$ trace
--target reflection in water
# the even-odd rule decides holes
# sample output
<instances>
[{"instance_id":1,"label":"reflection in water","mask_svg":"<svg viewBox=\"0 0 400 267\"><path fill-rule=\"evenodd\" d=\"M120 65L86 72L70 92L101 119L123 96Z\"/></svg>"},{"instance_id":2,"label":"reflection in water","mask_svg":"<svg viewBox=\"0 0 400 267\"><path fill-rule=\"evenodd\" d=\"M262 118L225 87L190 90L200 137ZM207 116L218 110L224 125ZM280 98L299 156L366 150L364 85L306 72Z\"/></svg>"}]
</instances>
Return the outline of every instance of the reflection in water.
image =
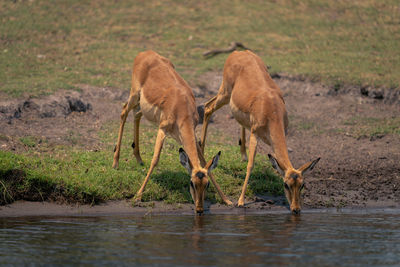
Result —
<instances>
[{"instance_id":1,"label":"reflection in water","mask_svg":"<svg viewBox=\"0 0 400 267\"><path fill-rule=\"evenodd\" d=\"M201 248L204 240L203 228L204 222L204 216L194 216L193 225L193 232L191 233L192 245L195 252L200 253L202 252ZM199 262L195 262L193 263L200 264Z\"/></svg>"},{"instance_id":2,"label":"reflection in water","mask_svg":"<svg viewBox=\"0 0 400 267\"><path fill-rule=\"evenodd\" d=\"M285 266L289 265L306 266L320 265L341 266L353 265L364 266L398 265L400 230L398 226L400 222L400 215L380 214L357 215L341 214L303 214L299 216L288 214L271 214L260 216L238 215L176 216L126 217L97 217L19 218L0 219L0 264L25 265L29 264L54 265L64 264L113 265L146 265L150 264L167 265L247 265L256 264Z\"/></svg>"}]
</instances>

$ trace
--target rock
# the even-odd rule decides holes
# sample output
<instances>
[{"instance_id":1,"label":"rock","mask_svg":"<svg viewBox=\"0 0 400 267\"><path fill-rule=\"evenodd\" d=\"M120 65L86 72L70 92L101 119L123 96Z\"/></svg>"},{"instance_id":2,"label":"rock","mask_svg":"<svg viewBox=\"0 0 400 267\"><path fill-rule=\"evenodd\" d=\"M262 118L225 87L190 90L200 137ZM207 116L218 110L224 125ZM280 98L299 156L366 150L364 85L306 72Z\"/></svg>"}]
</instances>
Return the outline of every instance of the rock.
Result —
<instances>
[{"instance_id":1,"label":"rock","mask_svg":"<svg viewBox=\"0 0 400 267\"><path fill-rule=\"evenodd\" d=\"M384 94L383 91L373 91L372 90L371 95L374 99L382 99L384 98Z\"/></svg>"},{"instance_id":2,"label":"rock","mask_svg":"<svg viewBox=\"0 0 400 267\"><path fill-rule=\"evenodd\" d=\"M256 196L255 198L255 202L264 202L266 201L262 198Z\"/></svg>"},{"instance_id":3,"label":"rock","mask_svg":"<svg viewBox=\"0 0 400 267\"><path fill-rule=\"evenodd\" d=\"M361 87L360 89L360 93L365 96L368 96L369 92L367 88L368 87Z\"/></svg>"},{"instance_id":4,"label":"rock","mask_svg":"<svg viewBox=\"0 0 400 267\"><path fill-rule=\"evenodd\" d=\"M86 112L86 111L91 109L91 104L89 103L84 103L81 99L77 98L71 98L67 96L66 98L68 102L69 106L70 112L75 112L73 111L80 112Z\"/></svg>"}]
</instances>

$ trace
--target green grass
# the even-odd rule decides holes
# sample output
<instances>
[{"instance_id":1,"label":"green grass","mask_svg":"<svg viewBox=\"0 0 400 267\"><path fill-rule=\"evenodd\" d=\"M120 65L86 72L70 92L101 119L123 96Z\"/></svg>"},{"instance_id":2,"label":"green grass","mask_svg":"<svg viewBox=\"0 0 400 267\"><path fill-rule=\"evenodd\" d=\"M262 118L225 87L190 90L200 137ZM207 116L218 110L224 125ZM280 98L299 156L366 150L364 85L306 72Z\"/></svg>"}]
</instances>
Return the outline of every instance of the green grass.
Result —
<instances>
[{"instance_id":1,"label":"green grass","mask_svg":"<svg viewBox=\"0 0 400 267\"><path fill-rule=\"evenodd\" d=\"M347 84L398 87L400 74L400 17L398 13L398 1L392 0L323 1L319 0L293 1L190 1L87 1L69 0L51 1L38 0L34 1L1 1L0 6L0 92L9 97L25 95L35 96L51 93L60 89L75 89L81 84L129 88L131 66L134 58L139 51L152 49L171 59L181 74L190 82L196 82L201 74L208 71L221 71L227 55L220 55L207 60L202 59L202 53L210 49L227 47L231 41L241 41L262 57L266 64L272 66L271 72L282 72L304 76L337 87Z\"/></svg>"},{"instance_id":2,"label":"green grass","mask_svg":"<svg viewBox=\"0 0 400 267\"><path fill-rule=\"evenodd\" d=\"M366 137L372 137L382 135L391 134L395 134L400 135L400 117L386 118L382 118L362 117L356 116L343 122L343 125L350 127L350 134L357 138L365 136Z\"/></svg>"},{"instance_id":3,"label":"green grass","mask_svg":"<svg viewBox=\"0 0 400 267\"><path fill-rule=\"evenodd\" d=\"M23 144L28 147L35 147L37 143L37 141L35 137L30 136L27 136L19 138L19 141Z\"/></svg>"},{"instance_id":4,"label":"green grass","mask_svg":"<svg viewBox=\"0 0 400 267\"><path fill-rule=\"evenodd\" d=\"M28 151L19 155L9 152L0 151L0 203L8 203L18 199L39 200L49 199L54 200L60 199L73 202L88 203L117 199L125 199L133 197L139 188L148 170L153 152L156 130L153 126L142 125L140 139L141 153L145 166L138 165L134 159L130 145L132 138L131 134L125 133L121 154L119 170L111 169L113 155L112 151L116 136L114 125L110 124L105 127L101 134L105 148L100 151L85 151L72 147L62 146L52 149L52 153L45 147L28 146ZM161 156L160 162L152 175L143 195L143 201L151 201L162 200L168 203L178 203L191 202L189 190L189 176L184 168L180 165L178 152L179 146L173 139L167 137ZM246 170L246 163L240 161L239 146L228 146L222 137L210 136L210 144L207 148L207 158L210 159L217 153L217 149L222 150L222 155L217 169L213 172L222 189L232 200L236 201L240 193ZM247 196L251 197L257 194L263 194L268 192L275 195L283 195L283 188L280 178L273 173L265 156L258 156L256 165L250 180ZM213 186L209 188L207 198L213 202L221 201Z\"/></svg>"}]
</instances>

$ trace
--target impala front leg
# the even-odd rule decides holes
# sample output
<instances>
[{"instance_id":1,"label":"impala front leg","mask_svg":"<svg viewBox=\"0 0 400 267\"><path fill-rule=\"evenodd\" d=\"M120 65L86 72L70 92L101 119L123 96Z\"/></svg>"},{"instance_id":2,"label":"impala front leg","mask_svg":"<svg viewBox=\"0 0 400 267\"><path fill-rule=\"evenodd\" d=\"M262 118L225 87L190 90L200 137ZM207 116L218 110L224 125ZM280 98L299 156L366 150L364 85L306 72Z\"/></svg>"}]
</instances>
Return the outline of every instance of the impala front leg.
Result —
<instances>
[{"instance_id":1,"label":"impala front leg","mask_svg":"<svg viewBox=\"0 0 400 267\"><path fill-rule=\"evenodd\" d=\"M232 205L233 204L225 195L220 188L218 183L217 183L215 179L211 173L209 173L209 176L218 193L223 201L228 205ZM202 166L203 168L206 164L206 163L205 159L200 147L196 141L196 146L199 157Z\"/></svg>"},{"instance_id":2,"label":"impala front leg","mask_svg":"<svg viewBox=\"0 0 400 267\"><path fill-rule=\"evenodd\" d=\"M201 136L201 141L200 145L202 154L204 155L205 143L208 125L210 119L213 112L213 108L211 108L215 105L215 101L217 97L218 96L215 96L207 102L204 107L204 114L202 131Z\"/></svg>"},{"instance_id":3,"label":"impala front leg","mask_svg":"<svg viewBox=\"0 0 400 267\"><path fill-rule=\"evenodd\" d=\"M225 195L220 188L218 184L211 173L209 173L209 176L218 193L221 198L225 203L227 205L233 205L233 204Z\"/></svg>"},{"instance_id":4,"label":"impala front leg","mask_svg":"<svg viewBox=\"0 0 400 267\"><path fill-rule=\"evenodd\" d=\"M165 134L164 130L160 129L158 131L156 142L154 149L154 154L152 159L150 168L144 181L141 187L137 193L136 196L136 201L141 201L142 194L144 190L145 186L146 186L153 171L155 167L158 163L164 140L166 135Z\"/></svg>"},{"instance_id":5,"label":"impala front leg","mask_svg":"<svg viewBox=\"0 0 400 267\"><path fill-rule=\"evenodd\" d=\"M224 88L222 84L219 90L219 93L211 99L205 104L204 111L204 115L202 132L201 137L201 148L203 155L204 153L205 143L208 125L210 119L212 114L219 109L228 103L230 98L230 95Z\"/></svg>"},{"instance_id":6,"label":"impala front leg","mask_svg":"<svg viewBox=\"0 0 400 267\"><path fill-rule=\"evenodd\" d=\"M249 149L249 158L247 166L246 178L245 179L240 197L238 201L238 205L239 207L244 206L244 199L247 186L254 164L255 154L256 156L257 139L256 134L252 132L250 136Z\"/></svg>"}]
</instances>

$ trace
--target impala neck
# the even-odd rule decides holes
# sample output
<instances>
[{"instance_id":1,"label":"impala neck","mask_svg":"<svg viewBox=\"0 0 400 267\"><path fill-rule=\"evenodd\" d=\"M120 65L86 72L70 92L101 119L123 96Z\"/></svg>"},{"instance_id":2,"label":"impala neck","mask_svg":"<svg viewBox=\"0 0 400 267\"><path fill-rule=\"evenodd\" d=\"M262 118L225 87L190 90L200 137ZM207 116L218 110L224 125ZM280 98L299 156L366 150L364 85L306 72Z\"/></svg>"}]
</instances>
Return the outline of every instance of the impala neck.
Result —
<instances>
[{"instance_id":1,"label":"impala neck","mask_svg":"<svg viewBox=\"0 0 400 267\"><path fill-rule=\"evenodd\" d=\"M193 124L189 121L186 121L180 124L179 126L180 140L192 164L193 168L200 168L200 160L198 155L196 141L194 128Z\"/></svg>"},{"instance_id":2,"label":"impala neck","mask_svg":"<svg viewBox=\"0 0 400 267\"><path fill-rule=\"evenodd\" d=\"M277 160L279 164L281 169L286 172L287 170L292 169L293 169L293 167L289 158L287 146L285 136L284 128L282 127L276 127L274 131L271 131L271 142L274 153Z\"/></svg>"},{"instance_id":3,"label":"impala neck","mask_svg":"<svg viewBox=\"0 0 400 267\"><path fill-rule=\"evenodd\" d=\"M293 169L293 167L291 163L289 158L287 148L285 143L285 146L280 145L275 147L274 148L275 157L279 163L281 169L286 172L287 170L292 169Z\"/></svg>"}]
</instances>

